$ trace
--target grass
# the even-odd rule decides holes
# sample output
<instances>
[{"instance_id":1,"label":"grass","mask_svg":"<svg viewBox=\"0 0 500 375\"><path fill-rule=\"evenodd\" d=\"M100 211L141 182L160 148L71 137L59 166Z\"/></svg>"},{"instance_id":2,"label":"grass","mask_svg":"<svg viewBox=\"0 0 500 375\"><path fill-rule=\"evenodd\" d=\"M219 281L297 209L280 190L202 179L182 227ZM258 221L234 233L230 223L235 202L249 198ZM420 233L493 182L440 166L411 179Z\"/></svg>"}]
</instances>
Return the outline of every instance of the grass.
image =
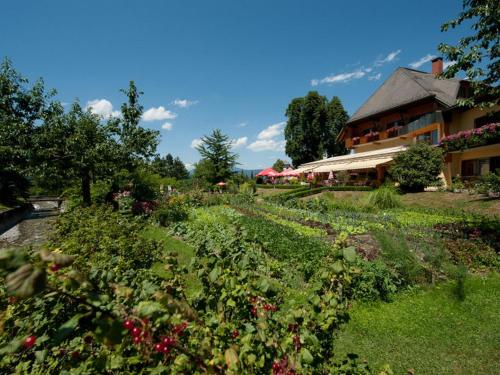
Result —
<instances>
[{"instance_id":1,"label":"grass","mask_svg":"<svg viewBox=\"0 0 500 375\"><path fill-rule=\"evenodd\" d=\"M455 282L446 283L428 290L398 296L394 303L379 303L371 305L358 304L353 309L350 322L342 329L336 342L338 355L352 352L357 353L362 360L368 360L373 369L378 369L388 362L396 374L406 374L409 369L414 369L415 374L497 374L500 362L500 274L496 273L483 278L477 276L466 279L465 284L466 297L464 301L458 300L454 291L456 287Z\"/></svg>"},{"instance_id":2,"label":"grass","mask_svg":"<svg viewBox=\"0 0 500 375\"><path fill-rule=\"evenodd\" d=\"M166 252L173 252L177 253L178 260L180 264L187 265L195 254L195 249L181 240L180 240L169 235L166 229L162 227L152 226L148 226L143 233L144 237L156 240L162 243ZM201 285L195 274L188 274L185 279L186 283L186 288L185 292L187 297L191 298L195 297L197 292L201 289Z\"/></svg>"}]
</instances>

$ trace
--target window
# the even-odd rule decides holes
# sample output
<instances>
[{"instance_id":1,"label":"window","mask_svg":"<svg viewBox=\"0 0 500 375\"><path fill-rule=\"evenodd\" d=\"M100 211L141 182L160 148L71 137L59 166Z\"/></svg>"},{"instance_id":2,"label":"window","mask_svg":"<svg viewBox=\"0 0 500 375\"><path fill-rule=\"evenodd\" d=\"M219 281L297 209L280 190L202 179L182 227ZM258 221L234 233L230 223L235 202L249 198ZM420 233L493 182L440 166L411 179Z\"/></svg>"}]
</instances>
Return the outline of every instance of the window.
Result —
<instances>
[{"instance_id":1,"label":"window","mask_svg":"<svg viewBox=\"0 0 500 375\"><path fill-rule=\"evenodd\" d=\"M483 116L475 119L474 122L474 127L477 128L492 123L500 122L500 112L494 112L494 113Z\"/></svg>"},{"instance_id":2,"label":"window","mask_svg":"<svg viewBox=\"0 0 500 375\"><path fill-rule=\"evenodd\" d=\"M472 160L468 160L462 161L462 176L467 177L477 176L481 176L487 174L490 170L490 159L476 159Z\"/></svg>"},{"instance_id":3,"label":"window","mask_svg":"<svg viewBox=\"0 0 500 375\"><path fill-rule=\"evenodd\" d=\"M434 145L438 144L438 133L437 128L436 130L432 130L434 131L424 133L417 136L417 142L426 142L432 145Z\"/></svg>"}]
</instances>

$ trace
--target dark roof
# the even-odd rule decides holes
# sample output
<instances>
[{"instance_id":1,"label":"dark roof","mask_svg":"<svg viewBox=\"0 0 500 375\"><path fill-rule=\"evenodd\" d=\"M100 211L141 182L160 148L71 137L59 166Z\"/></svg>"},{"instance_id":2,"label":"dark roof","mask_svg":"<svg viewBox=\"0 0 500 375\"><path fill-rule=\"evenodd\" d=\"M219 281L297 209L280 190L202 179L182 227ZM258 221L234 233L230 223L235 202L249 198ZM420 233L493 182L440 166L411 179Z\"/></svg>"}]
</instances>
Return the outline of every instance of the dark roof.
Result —
<instances>
[{"instance_id":1,"label":"dark roof","mask_svg":"<svg viewBox=\"0 0 500 375\"><path fill-rule=\"evenodd\" d=\"M439 79L435 78L434 74L400 67L383 83L351 117L347 123L352 123L389 110L427 98L434 97L446 107L450 107L456 104L461 81L457 79Z\"/></svg>"}]
</instances>

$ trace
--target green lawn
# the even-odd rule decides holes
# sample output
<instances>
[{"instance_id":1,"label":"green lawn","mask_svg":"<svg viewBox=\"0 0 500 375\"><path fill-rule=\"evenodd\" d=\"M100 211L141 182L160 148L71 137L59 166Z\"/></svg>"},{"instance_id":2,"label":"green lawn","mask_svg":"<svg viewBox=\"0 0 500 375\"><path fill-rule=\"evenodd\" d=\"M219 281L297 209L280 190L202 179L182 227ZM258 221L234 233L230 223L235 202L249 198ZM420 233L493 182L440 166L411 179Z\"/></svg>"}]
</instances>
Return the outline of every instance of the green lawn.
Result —
<instances>
[{"instance_id":1,"label":"green lawn","mask_svg":"<svg viewBox=\"0 0 500 375\"><path fill-rule=\"evenodd\" d=\"M190 262L195 253L194 248L182 241L169 235L165 227L148 226L143 233L145 237L162 242L165 251L177 253L179 262L186 265ZM201 285L195 274L189 274L185 280L186 282L186 295L193 298L201 287Z\"/></svg>"},{"instance_id":2,"label":"green lawn","mask_svg":"<svg viewBox=\"0 0 500 375\"><path fill-rule=\"evenodd\" d=\"M469 277L466 282L466 300L460 303L453 294L454 284L450 282L436 287L430 290L401 295L393 303L380 303L372 305L356 305L351 314L352 319L341 332L336 342L338 354L353 352L358 354L362 360L367 360L375 370L388 362L396 374L406 374L409 369L414 369L416 374L455 374L497 374L500 367L500 274L496 273L485 278Z\"/></svg>"}]
</instances>

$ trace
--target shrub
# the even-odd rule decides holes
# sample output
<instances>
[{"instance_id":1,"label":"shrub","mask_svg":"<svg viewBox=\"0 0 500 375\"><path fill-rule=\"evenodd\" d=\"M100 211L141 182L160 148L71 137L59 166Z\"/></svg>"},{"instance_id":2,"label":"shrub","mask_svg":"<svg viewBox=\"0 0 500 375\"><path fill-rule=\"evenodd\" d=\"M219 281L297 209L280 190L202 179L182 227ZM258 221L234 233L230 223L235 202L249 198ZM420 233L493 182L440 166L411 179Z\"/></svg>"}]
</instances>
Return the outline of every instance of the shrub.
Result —
<instances>
[{"instance_id":1,"label":"shrub","mask_svg":"<svg viewBox=\"0 0 500 375\"><path fill-rule=\"evenodd\" d=\"M175 196L169 198L166 202L155 211L154 216L158 223L163 226L168 226L173 223L183 221L187 219L188 215L186 204L183 198Z\"/></svg>"},{"instance_id":2,"label":"shrub","mask_svg":"<svg viewBox=\"0 0 500 375\"><path fill-rule=\"evenodd\" d=\"M401 201L395 189L389 186L382 186L369 194L369 203L374 206L380 209L387 209L396 208L401 206Z\"/></svg>"},{"instance_id":3,"label":"shrub","mask_svg":"<svg viewBox=\"0 0 500 375\"><path fill-rule=\"evenodd\" d=\"M398 278L383 262L379 261L370 262L359 260L357 264L361 271L354 276L349 291L350 296L355 299L365 301L378 301L376 300L390 301L393 297L397 290Z\"/></svg>"},{"instance_id":4,"label":"shrub","mask_svg":"<svg viewBox=\"0 0 500 375\"><path fill-rule=\"evenodd\" d=\"M254 194L256 191L256 185L254 181L248 181L240 185L239 189L241 193L248 194Z\"/></svg>"},{"instance_id":5,"label":"shrub","mask_svg":"<svg viewBox=\"0 0 500 375\"><path fill-rule=\"evenodd\" d=\"M482 176L479 182L476 186L476 188L480 193L485 194L500 195L500 174L496 173L491 173L491 172L483 176Z\"/></svg>"},{"instance_id":6,"label":"shrub","mask_svg":"<svg viewBox=\"0 0 500 375\"><path fill-rule=\"evenodd\" d=\"M394 159L394 163L389 172L394 179L399 183L401 189L406 192L418 192L423 191L425 187L438 184L440 180L438 177L442 170L443 164L442 149L434 147L424 142L420 142L411 146L405 151L397 155Z\"/></svg>"}]
</instances>

